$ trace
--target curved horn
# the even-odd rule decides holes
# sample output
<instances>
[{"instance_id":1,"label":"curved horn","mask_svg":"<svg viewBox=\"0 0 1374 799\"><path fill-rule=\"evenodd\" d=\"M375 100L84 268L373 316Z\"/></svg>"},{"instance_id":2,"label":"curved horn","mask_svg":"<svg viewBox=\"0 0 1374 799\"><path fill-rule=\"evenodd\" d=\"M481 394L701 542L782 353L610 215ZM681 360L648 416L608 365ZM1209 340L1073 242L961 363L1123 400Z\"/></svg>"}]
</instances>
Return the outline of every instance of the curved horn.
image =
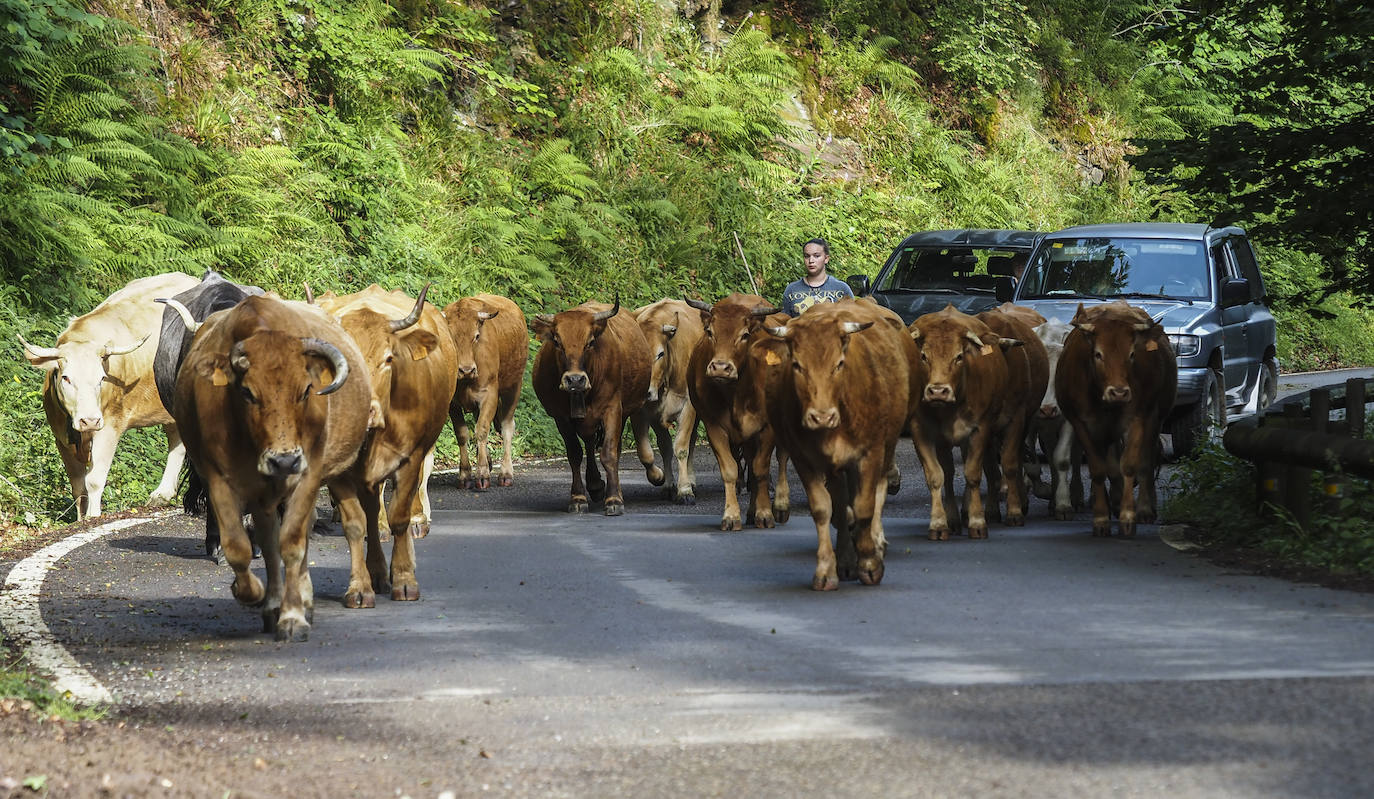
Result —
<instances>
[{"instance_id":1,"label":"curved horn","mask_svg":"<svg viewBox=\"0 0 1374 799\"><path fill-rule=\"evenodd\" d=\"M711 311L713 306L703 301L684 297L684 301L691 307L701 311Z\"/></svg>"},{"instance_id":2,"label":"curved horn","mask_svg":"<svg viewBox=\"0 0 1374 799\"><path fill-rule=\"evenodd\" d=\"M607 320L615 316L619 309L619 296L617 291L615 302L612 308L606 311L596 312L593 317L593 321L598 322Z\"/></svg>"},{"instance_id":3,"label":"curved horn","mask_svg":"<svg viewBox=\"0 0 1374 799\"><path fill-rule=\"evenodd\" d=\"M314 305L316 304L314 295L312 290L308 283L308 282L303 281L305 300L308 304Z\"/></svg>"},{"instance_id":4,"label":"curved horn","mask_svg":"<svg viewBox=\"0 0 1374 799\"><path fill-rule=\"evenodd\" d=\"M1145 332L1151 329L1153 322L1141 322L1133 325L1132 328L1135 332Z\"/></svg>"},{"instance_id":5,"label":"curved horn","mask_svg":"<svg viewBox=\"0 0 1374 799\"><path fill-rule=\"evenodd\" d=\"M766 317L781 312L781 308L767 307L756 307L751 310L751 315L757 317Z\"/></svg>"},{"instance_id":6,"label":"curved horn","mask_svg":"<svg viewBox=\"0 0 1374 799\"><path fill-rule=\"evenodd\" d=\"M766 326L764 329L771 335L778 338L785 339L789 338L790 328L786 326Z\"/></svg>"},{"instance_id":7,"label":"curved horn","mask_svg":"<svg viewBox=\"0 0 1374 799\"><path fill-rule=\"evenodd\" d=\"M845 321L840 323L841 332L844 334L853 334L868 328L874 324L873 322L865 322Z\"/></svg>"},{"instance_id":8,"label":"curved horn","mask_svg":"<svg viewBox=\"0 0 1374 799\"><path fill-rule=\"evenodd\" d=\"M118 348L113 348L108 345L104 346L100 352L101 357L107 357L125 355L135 351L147 341L151 334L150 334L134 344Z\"/></svg>"},{"instance_id":9,"label":"curved horn","mask_svg":"<svg viewBox=\"0 0 1374 799\"><path fill-rule=\"evenodd\" d=\"M426 283L419 294L415 305L410 314L402 319L390 321L390 328L393 333L405 329L414 325L419 321L427 293L430 287L431 283Z\"/></svg>"},{"instance_id":10,"label":"curved horn","mask_svg":"<svg viewBox=\"0 0 1374 799\"><path fill-rule=\"evenodd\" d=\"M967 330L965 334L966 339L981 349L985 344L978 334L971 330Z\"/></svg>"},{"instance_id":11,"label":"curved horn","mask_svg":"<svg viewBox=\"0 0 1374 799\"><path fill-rule=\"evenodd\" d=\"M36 358L47 359L53 359L59 357L59 352L57 347L38 347L29 343L20 335L16 333L16 336L23 346L30 354Z\"/></svg>"},{"instance_id":12,"label":"curved horn","mask_svg":"<svg viewBox=\"0 0 1374 799\"><path fill-rule=\"evenodd\" d=\"M201 322L196 322L187 308L177 300L168 298L158 298L153 301L163 303L177 312L188 332L194 334L203 323Z\"/></svg>"},{"instance_id":13,"label":"curved horn","mask_svg":"<svg viewBox=\"0 0 1374 799\"><path fill-rule=\"evenodd\" d=\"M302 339L304 353L316 355L326 358L332 363L335 371L335 377L333 382L315 393L318 395L326 395L332 393L342 386L349 374L349 368L343 354L335 345L317 338L310 337Z\"/></svg>"}]
</instances>

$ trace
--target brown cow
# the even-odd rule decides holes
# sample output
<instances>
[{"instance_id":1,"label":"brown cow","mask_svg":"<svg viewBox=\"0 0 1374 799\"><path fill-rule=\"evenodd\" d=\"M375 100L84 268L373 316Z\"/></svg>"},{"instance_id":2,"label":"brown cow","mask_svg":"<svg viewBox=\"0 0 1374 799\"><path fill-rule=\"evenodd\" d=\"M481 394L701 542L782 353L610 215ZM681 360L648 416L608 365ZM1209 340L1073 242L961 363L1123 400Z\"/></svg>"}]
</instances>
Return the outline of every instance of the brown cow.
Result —
<instances>
[{"instance_id":1,"label":"brown cow","mask_svg":"<svg viewBox=\"0 0 1374 799\"><path fill-rule=\"evenodd\" d=\"M620 488L619 461L621 437L626 417L643 404L649 385L650 365L648 344L631 312L620 308L618 298L614 305L588 302L556 314L538 314L534 319L534 330L544 340L535 358L532 376L534 391L562 435L573 478L568 512L587 512L591 503L605 499L604 515L616 516L624 513L624 499ZM583 444L587 455L585 481L582 472ZM598 459L606 473L604 482L596 467Z\"/></svg>"},{"instance_id":2,"label":"brown cow","mask_svg":"<svg viewBox=\"0 0 1374 799\"><path fill-rule=\"evenodd\" d=\"M652 361L651 377L646 402L631 418L640 460L646 465L648 479L655 485L667 484L664 493L678 504L695 505L695 477L691 462L696 442L697 414L689 396L688 369L691 353L704 334L700 313L682 300L664 299L633 312L649 344ZM652 429L663 463L662 469L653 464L653 450L648 434ZM670 438L670 429L674 426L677 432Z\"/></svg>"},{"instance_id":3,"label":"brown cow","mask_svg":"<svg viewBox=\"0 0 1374 799\"><path fill-rule=\"evenodd\" d=\"M160 482L148 499L149 504L165 504L176 496L178 479L185 453L178 430L155 389L154 370L163 308L152 301L198 286L197 278L177 272L136 279L84 315L71 320L52 347L37 347L19 337L29 363L45 372L42 405L69 480L78 520L102 515L101 500L118 442L126 430L161 424L168 440L168 457Z\"/></svg>"},{"instance_id":4,"label":"brown cow","mask_svg":"<svg viewBox=\"0 0 1374 799\"><path fill-rule=\"evenodd\" d=\"M749 466L749 509L743 520L763 529L788 521L790 513L789 487L786 476L786 451L777 447L770 419L774 410L770 405L787 367L787 345L771 336L763 326L785 326L790 318L759 296L734 293L716 302L714 307L693 299L688 303L699 311L706 333L693 350L688 369L689 396L703 423L724 483L725 504L720 529L726 531L743 529L737 491L740 458ZM770 508L768 500L771 480L770 461L777 450L778 482Z\"/></svg>"},{"instance_id":5,"label":"brown cow","mask_svg":"<svg viewBox=\"0 0 1374 799\"><path fill-rule=\"evenodd\" d=\"M883 577L886 542L881 519L897 444L914 411L917 394L916 347L897 315L872 303L844 300L816 305L784 327L768 328L788 344L791 368L785 371L778 394L777 434L803 481L818 537L817 561L812 586L814 590L836 590L839 579L858 579L866 585L877 585ZM837 531L835 548L831 547L830 526L833 519Z\"/></svg>"},{"instance_id":6,"label":"brown cow","mask_svg":"<svg viewBox=\"0 0 1374 799\"><path fill-rule=\"evenodd\" d=\"M1161 425L1173 405L1177 384L1177 368L1174 351L1163 328L1143 310L1121 301L1086 307L1081 304L1071 322L1075 329L1067 336L1056 376L1055 389L1064 417L1071 423L1088 462L1092 483L1093 513L1093 536L1107 536L1111 534L1110 505L1105 480L1121 476L1119 531L1124 538L1134 536L1137 523L1152 523L1155 519L1155 482ZM1134 495L1137 482L1141 490L1138 498Z\"/></svg>"},{"instance_id":7,"label":"brown cow","mask_svg":"<svg viewBox=\"0 0 1374 799\"><path fill-rule=\"evenodd\" d=\"M428 284L416 300L399 291L388 292L375 284L357 293L336 297L327 295L319 299L320 306L336 316L360 348L370 376L374 407L373 429L356 464L330 486L346 481L352 483L347 494L336 494L351 557L350 582L342 602L347 608L375 607L375 591L390 591L393 600L417 600L419 592L412 538L426 536L430 522L426 486L430 456L447 419L458 370L455 349L443 314L425 300ZM383 482L394 477L396 490L387 513L387 526L393 543L390 571L382 554L379 515Z\"/></svg>"},{"instance_id":8,"label":"brown cow","mask_svg":"<svg viewBox=\"0 0 1374 799\"><path fill-rule=\"evenodd\" d=\"M261 606L265 631L275 631L278 640L306 640L313 610L313 591L307 565L308 534L320 484L337 479L353 466L367 433L372 388L361 352L341 325L320 308L271 296L253 296L233 308L213 314L201 326L178 375L173 411L193 464L204 479L220 527L225 557L235 574L231 593L244 605ZM250 569L252 546L241 519L245 510L254 516L254 536L262 548L267 575L267 589ZM348 481L343 481L341 499L347 499Z\"/></svg>"},{"instance_id":9,"label":"brown cow","mask_svg":"<svg viewBox=\"0 0 1374 799\"><path fill-rule=\"evenodd\" d=\"M450 411L453 428L460 450L459 484L461 488L489 489L491 468L488 438L494 420L499 424L503 447L502 465L496 484L504 488L513 485L512 447L515 430L514 418L528 359L529 347L525 315L514 302L498 295L480 294L453 302L443 310L458 355L458 381ZM468 451L471 433L466 420L466 413L471 413L476 434L476 475L474 479Z\"/></svg>"},{"instance_id":10,"label":"brown cow","mask_svg":"<svg viewBox=\"0 0 1374 799\"><path fill-rule=\"evenodd\" d=\"M1002 339L1021 342L1021 346L1000 349L1007 363L1008 377L1005 402L1009 403L1007 425L999 434L1000 462L1002 475L1001 490L1005 492L1007 505L1006 524L1013 526L1023 526L1029 502L1024 481L1023 454L1032 423L1039 411L1048 385L1048 353L1029 322L1042 317L1031 309L1009 310L1019 308L1005 303L998 308L980 313L977 317ZM989 492L998 492L998 488L989 474ZM989 516L996 517L995 506Z\"/></svg>"},{"instance_id":11,"label":"brown cow","mask_svg":"<svg viewBox=\"0 0 1374 799\"><path fill-rule=\"evenodd\" d=\"M913 420L913 439L930 487L932 502L929 539L948 540L952 525L957 533L961 525L959 510L954 500L952 447L961 445L966 480L964 502L969 538L987 538L987 521L980 488L985 458L995 457L991 445L1022 409L1019 398L1008 398L1008 365L1002 350L1019 345L1020 341L1001 337L979 319L960 312L951 305L941 311L917 318L907 329L920 351L917 370L921 396ZM996 467L989 463L989 486L997 486ZM1019 445L1014 460L1019 464Z\"/></svg>"}]
</instances>

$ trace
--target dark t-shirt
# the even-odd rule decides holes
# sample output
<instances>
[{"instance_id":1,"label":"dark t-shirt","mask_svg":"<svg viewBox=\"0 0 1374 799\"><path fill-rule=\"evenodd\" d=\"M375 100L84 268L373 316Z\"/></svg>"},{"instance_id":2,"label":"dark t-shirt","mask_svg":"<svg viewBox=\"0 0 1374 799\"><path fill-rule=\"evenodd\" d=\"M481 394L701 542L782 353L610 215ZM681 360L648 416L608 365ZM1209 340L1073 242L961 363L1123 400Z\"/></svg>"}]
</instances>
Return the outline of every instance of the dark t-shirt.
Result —
<instances>
[{"instance_id":1,"label":"dark t-shirt","mask_svg":"<svg viewBox=\"0 0 1374 799\"><path fill-rule=\"evenodd\" d=\"M804 278L793 282L786 287L782 296L782 310L794 317L799 315L808 308L820 302L834 302L844 298L853 298L853 293L847 284L833 276L828 275L825 283L818 287L809 286Z\"/></svg>"}]
</instances>

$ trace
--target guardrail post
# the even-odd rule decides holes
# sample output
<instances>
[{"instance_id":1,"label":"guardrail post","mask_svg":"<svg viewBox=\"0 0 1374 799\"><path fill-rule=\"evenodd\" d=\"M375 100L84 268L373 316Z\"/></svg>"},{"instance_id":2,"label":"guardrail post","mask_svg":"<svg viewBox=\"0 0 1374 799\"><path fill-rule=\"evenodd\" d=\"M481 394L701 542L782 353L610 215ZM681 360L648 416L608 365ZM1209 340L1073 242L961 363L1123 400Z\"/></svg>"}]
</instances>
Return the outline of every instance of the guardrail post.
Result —
<instances>
[{"instance_id":1,"label":"guardrail post","mask_svg":"<svg viewBox=\"0 0 1374 799\"><path fill-rule=\"evenodd\" d=\"M1358 378L1353 378L1346 381L1346 417L1348 429L1348 434L1351 438L1360 439L1364 438L1366 420L1365 398L1366 388L1366 380Z\"/></svg>"},{"instance_id":2,"label":"guardrail post","mask_svg":"<svg viewBox=\"0 0 1374 799\"><path fill-rule=\"evenodd\" d=\"M1282 504L1292 516L1301 529L1306 530L1309 524L1311 504L1309 491L1312 469L1291 464L1282 467L1283 475L1281 488L1283 495ZM1303 412L1301 404L1289 402L1284 405L1284 416L1288 426L1296 429L1301 427ZM1317 404L1318 390L1313 390L1311 394L1313 407ZM1329 408L1329 394L1326 394L1326 404Z\"/></svg>"},{"instance_id":3,"label":"guardrail post","mask_svg":"<svg viewBox=\"0 0 1374 799\"><path fill-rule=\"evenodd\" d=\"M1311 391L1310 416L1311 429L1315 432L1323 434L1330 433L1349 436L1349 426L1343 423L1336 427L1330 421L1330 409L1331 403L1330 392L1325 389ZM1344 477L1334 462L1322 471L1322 510L1327 513L1333 513L1339 510L1341 497L1344 493Z\"/></svg>"}]
</instances>

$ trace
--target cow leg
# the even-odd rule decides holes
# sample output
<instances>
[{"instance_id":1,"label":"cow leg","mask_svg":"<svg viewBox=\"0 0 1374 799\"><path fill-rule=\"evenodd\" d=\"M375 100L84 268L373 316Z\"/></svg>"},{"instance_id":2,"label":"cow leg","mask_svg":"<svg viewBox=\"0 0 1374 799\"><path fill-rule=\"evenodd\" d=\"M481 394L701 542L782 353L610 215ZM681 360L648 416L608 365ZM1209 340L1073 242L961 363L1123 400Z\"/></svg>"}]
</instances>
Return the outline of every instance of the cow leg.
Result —
<instances>
[{"instance_id":1,"label":"cow leg","mask_svg":"<svg viewBox=\"0 0 1374 799\"><path fill-rule=\"evenodd\" d=\"M1120 464L1122 490L1118 518L1120 536L1125 537L1135 536L1137 522L1143 521L1139 516L1135 487L1140 482L1141 492L1139 507L1148 517L1148 523L1152 523L1155 517L1153 499L1153 472L1151 465L1155 444L1158 439L1158 432L1154 431L1152 436L1146 421L1138 416L1131 421L1126 434Z\"/></svg>"},{"instance_id":2,"label":"cow leg","mask_svg":"<svg viewBox=\"0 0 1374 799\"><path fill-rule=\"evenodd\" d=\"M871 455L860 464L853 498L855 515L854 542L857 558L858 578L863 585L879 585L884 575L884 563L886 540L881 518L888 491L888 473L892 470L882 468L882 464L875 456ZM895 440L887 453L887 461L895 467Z\"/></svg>"},{"instance_id":3,"label":"cow leg","mask_svg":"<svg viewBox=\"0 0 1374 799\"><path fill-rule=\"evenodd\" d=\"M319 482L304 479L309 475L303 475L286 501L279 534L282 577L280 607L275 636L278 641L302 642L308 639L313 608L313 591L309 580L306 559L308 552L308 534L314 509L314 501L319 489Z\"/></svg>"},{"instance_id":4,"label":"cow leg","mask_svg":"<svg viewBox=\"0 0 1374 799\"><path fill-rule=\"evenodd\" d=\"M774 450L774 441L770 431L764 430L757 438L750 457L750 473L749 481L750 499L748 516L752 518L755 527L761 529L773 528L775 524L770 498L771 478L771 463Z\"/></svg>"},{"instance_id":5,"label":"cow leg","mask_svg":"<svg viewBox=\"0 0 1374 799\"><path fill-rule=\"evenodd\" d=\"M787 465L790 459L787 451L775 442L775 450L778 473L778 477L773 500L773 510L774 518L777 524L786 524L790 517L790 489L787 474Z\"/></svg>"},{"instance_id":6,"label":"cow leg","mask_svg":"<svg viewBox=\"0 0 1374 799\"><path fill-rule=\"evenodd\" d=\"M687 401L679 417L672 444L673 453L676 461L675 503L683 505L695 505L695 475L692 463L696 440L697 415L691 403Z\"/></svg>"},{"instance_id":7,"label":"cow leg","mask_svg":"<svg viewBox=\"0 0 1374 799\"><path fill-rule=\"evenodd\" d=\"M1001 469L998 467L1000 450L999 437L990 436L987 441L983 460L981 481L985 480L987 485L987 496L984 503L985 518L989 522L1002 522L1001 505L1007 494L1007 485L1003 482ZM966 491L965 500L966 507L969 497Z\"/></svg>"},{"instance_id":8,"label":"cow leg","mask_svg":"<svg viewBox=\"0 0 1374 799\"><path fill-rule=\"evenodd\" d=\"M1075 438L1072 426L1066 421L1060 426L1058 438L1054 445L1052 453L1052 470L1054 491L1052 513L1057 520L1068 520L1072 518L1076 506L1081 504L1082 487L1081 473L1073 459ZM1072 468L1074 473L1069 473Z\"/></svg>"},{"instance_id":9,"label":"cow leg","mask_svg":"<svg viewBox=\"0 0 1374 799\"><path fill-rule=\"evenodd\" d=\"M832 512L832 502L824 475L810 470L798 460L796 466L806 492L811 514L817 533L817 561L813 577L812 588L817 591L833 591L838 589L839 585L835 548L832 544L830 528Z\"/></svg>"},{"instance_id":10,"label":"cow leg","mask_svg":"<svg viewBox=\"0 0 1374 799\"><path fill-rule=\"evenodd\" d=\"M472 466L469 453L469 445L471 438L471 433L467 423L466 412L456 397L450 406L450 417L459 451L460 459L458 479L459 488L464 489L473 488L472 471Z\"/></svg>"},{"instance_id":11,"label":"cow leg","mask_svg":"<svg viewBox=\"0 0 1374 799\"><path fill-rule=\"evenodd\" d=\"M391 586L391 598L396 601L414 601L420 598L416 569L414 542L405 529L411 520L406 509L410 507L418 490L423 464L412 460L404 464L396 473L396 493L390 517L393 539L390 574Z\"/></svg>"},{"instance_id":12,"label":"cow leg","mask_svg":"<svg viewBox=\"0 0 1374 799\"><path fill-rule=\"evenodd\" d=\"M205 480L211 514L215 513L220 529L220 538L225 560L233 571L235 576L231 588L232 595L242 604L249 606L259 606L265 598L264 586L257 576L250 571L253 545L243 525L242 507L237 496L223 479L206 475Z\"/></svg>"},{"instance_id":13,"label":"cow leg","mask_svg":"<svg viewBox=\"0 0 1374 799\"><path fill-rule=\"evenodd\" d=\"M117 444L122 432L108 425L91 435L89 469L85 472L84 491L86 498L86 513L84 518L101 516L102 512L102 496L112 464Z\"/></svg>"},{"instance_id":14,"label":"cow leg","mask_svg":"<svg viewBox=\"0 0 1374 799\"><path fill-rule=\"evenodd\" d=\"M1088 466L1091 480L1092 508L1093 519L1092 534L1098 537L1109 536L1111 531L1109 499L1106 484L1108 473L1108 459L1105 453L1108 448L1094 438L1094 431L1084 423L1076 420L1072 423L1077 438L1083 449Z\"/></svg>"},{"instance_id":15,"label":"cow leg","mask_svg":"<svg viewBox=\"0 0 1374 799\"><path fill-rule=\"evenodd\" d=\"M589 437L583 439L585 446L585 476L588 495L591 502L602 502L606 497L606 483L598 466L601 461L600 453L601 449L606 443L604 431L599 430ZM618 436L615 444L618 453L619 441Z\"/></svg>"},{"instance_id":16,"label":"cow leg","mask_svg":"<svg viewBox=\"0 0 1374 799\"><path fill-rule=\"evenodd\" d=\"M947 541L950 535L948 499L946 494L947 486L951 479L950 470L947 471L946 460L952 465L952 457L946 458L937 452L937 445L918 434L915 438L915 447L924 471L929 492L932 499L931 506L928 539L934 541Z\"/></svg>"},{"instance_id":17,"label":"cow leg","mask_svg":"<svg viewBox=\"0 0 1374 799\"><path fill-rule=\"evenodd\" d=\"M854 507L855 493L855 480L849 469L842 468L839 472L828 475L825 483L831 505L831 521L836 530L835 541L836 572L839 581L850 581L859 579L858 558L855 537L855 531L857 524L857 513Z\"/></svg>"},{"instance_id":18,"label":"cow leg","mask_svg":"<svg viewBox=\"0 0 1374 799\"><path fill-rule=\"evenodd\" d=\"M354 609L375 607L375 595L368 562L371 548L368 544L368 514L361 503L360 494L367 493L375 499L375 495L369 488L360 490L349 481L340 480L331 485L330 489L337 505L350 556L349 583L342 600L343 607Z\"/></svg>"},{"instance_id":19,"label":"cow leg","mask_svg":"<svg viewBox=\"0 0 1374 799\"><path fill-rule=\"evenodd\" d=\"M1001 460L1002 482L1006 490L1006 525L1015 527L1024 526L1027 500L1022 465L1022 455L1025 438L1025 421L1023 417L1013 421L1002 435Z\"/></svg>"},{"instance_id":20,"label":"cow leg","mask_svg":"<svg viewBox=\"0 0 1374 799\"><path fill-rule=\"evenodd\" d=\"M513 483L513 469L512 450L515 433L515 402L510 402L501 407L499 413L503 451L501 471L497 481L498 487L510 487Z\"/></svg>"},{"instance_id":21,"label":"cow leg","mask_svg":"<svg viewBox=\"0 0 1374 799\"><path fill-rule=\"evenodd\" d=\"M490 463L489 440L490 431L496 416L497 402L492 389L480 402L475 416L476 438L476 473L475 486L477 490L484 491L489 489L491 468Z\"/></svg>"},{"instance_id":22,"label":"cow leg","mask_svg":"<svg viewBox=\"0 0 1374 799\"><path fill-rule=\"evenodd\" d=\"M186 455L186 451L176 424L166 424L162 427L168 442L168 458L159 484L149 496L148 505L157 506L171 504L176 498L180 474Z\"/></svg>"},{"instance_id":23,"label":"cow leg","mask_svg":"<svg viewBox=\"0 0 1374 799\"><path fill-rule=\"evenodd\" d=\"M567 512L572 513L585 513L590 509L582 472L583 450L582 445L571 420L559 417L555 422L563 441L572 476L571 494Z\"/></svg>"},{"instance_id":24,"label":"cow leg","mask_svg":"<svg viewBox=\"0 0 1374 799\"><path fill-rule=\"evenodd\" d=\"M604 515L609 516L619 516L624 514L624 501L620 486L619 465L621 433L625 423L618 403L606 416L603 421L599 452L601 466L605 473L605 482L604 494L605 498Z\"/></svg>"},{"instance_id":25,"label":"cow leg","mask_svg":"<svg viewBox=\"0 0 1374 799\"><path fill-rule=\"evenodd\" d=\"M681 470L680 465L675 463L674 437L667 425L660 419L656 419L651 426L659 454L662 460L663 488L664 498L674 498L676 494L676 486L681 476ZM652 475L650 479L652 484Z\"/></svg>"},{"instance_id":26,"label":"cow leg","mask_svg":"<svg viewBox=\"0 0 1374 799\"><path fill-rule=\"evenodd\" d=\"M409 536L418 539L427 537L430 531L430 524L432 517L432 506L428 491L428 484L433 472L435 453L435 448L431 447L423 460L418 487L410 507Z\"/></svg>"},{"instance_id":27,"label":"cow leg","mask_svg":"<svg viewBox=\"0 0 1374 799\"><path fill-rule=\"evenodd\" d=\"M970 539L984 539L988 537L987 521L981 487L984 459L990 456L989 450L992 440L991 433L980 427L969 435L969 444L964 450L965 502L968 509L967 530ZM990 492L996 492L996 485L989 485ZM996 494L992 493L993 502L996 503Z\"/></svg>"},{"instance_id":28,"label":"cow leg","mask_svg":"<svg viewBox=\"0 0 1374 799\"><path fill-rule=\"evenodd\" d=\"M719 529L723 531L738 531L742 529L742 521L737 492L737 485L739 468L727 430L707 422L706 427L708 439L716 459L723 483L724 491L724 510Z\"/></svg>"},{"instance_id":29,"label":"cow leg","mask_svg":"<svg viewBox=\"0 0 1374 799\"><path fill-rule=\"evenodd\" d=\"M60 437L57 442L57 447L67 475L69 480L73 501L77 514L77 521L82 521L88 517L88 507L85 484L86 478L86 462L78 455L78 447L62 443L64 439Z\"/></svg>"},{"instance_id":30,"label":"cow leg","mask_svg":"<svg viewBox=\"0 0 1374 799\"><path fill-rule=\"evenodd\" d=\"M652 442L650 438L650 428L658 425L652 424L646 413L641 410L633 413L630 418L637 456L646 473L647 478L651 485L658 486L664 486L666 479L665 469L656 465ZM668 465L665 457L664 467Z\"/></svg>"}]
</instances>

